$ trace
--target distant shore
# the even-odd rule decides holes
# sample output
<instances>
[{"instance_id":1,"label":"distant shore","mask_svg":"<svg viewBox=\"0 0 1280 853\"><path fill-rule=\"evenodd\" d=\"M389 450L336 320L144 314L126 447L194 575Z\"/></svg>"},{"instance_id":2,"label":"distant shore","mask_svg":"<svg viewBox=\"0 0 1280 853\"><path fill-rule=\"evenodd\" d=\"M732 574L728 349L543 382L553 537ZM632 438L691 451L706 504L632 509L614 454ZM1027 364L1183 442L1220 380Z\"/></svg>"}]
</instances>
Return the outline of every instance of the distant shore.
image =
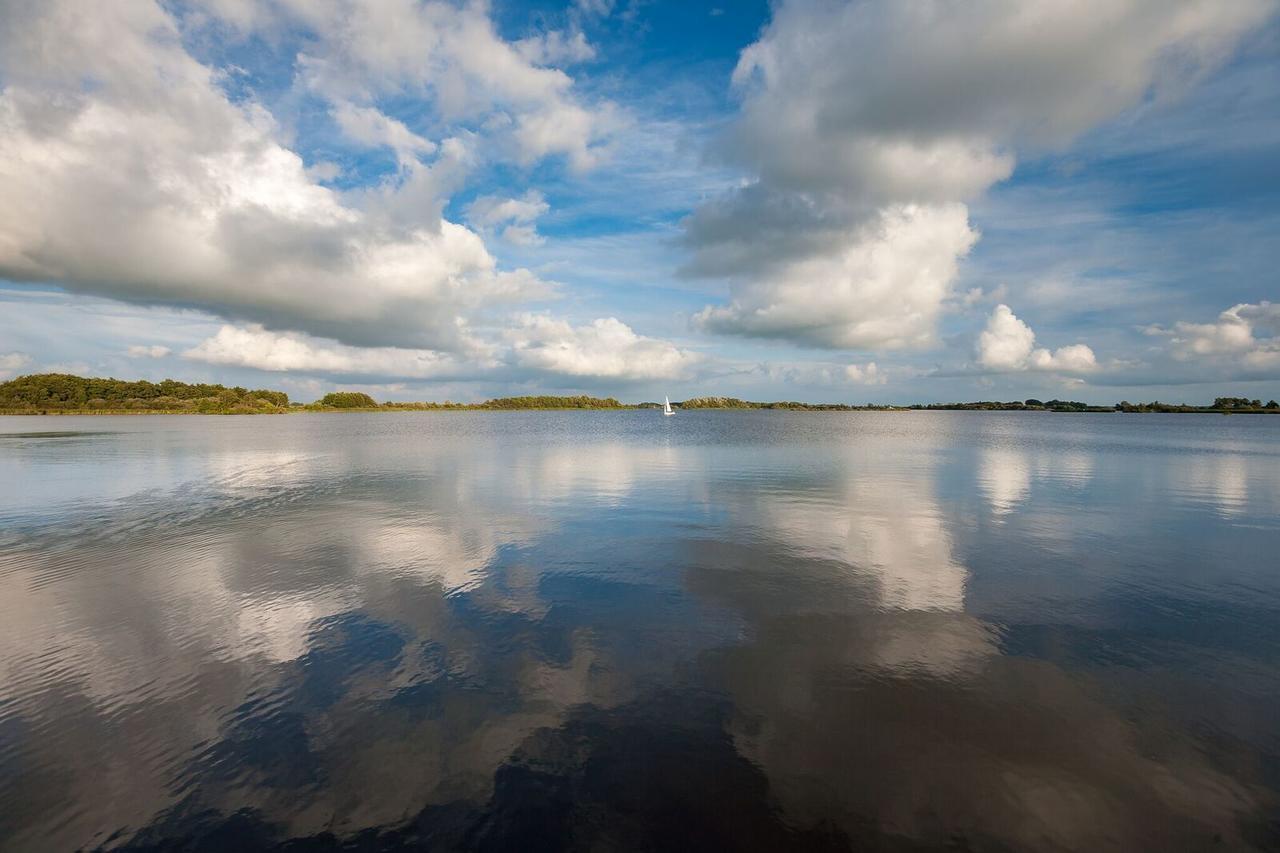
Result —
<instances>
[{"instance_id":1,"label":"distant shore","mask_svg":"<svg viewBox=\"0 0 1280 853\"><path fill-rule=\"evenodd\" d=\"M188 410L121 409L117 410L77 409L0 409L0 417L81 416L108 417L195 416L328 414L459 412L623 412L655 409L660 407L633 405L606 408L580 407L545 407L518 409L503 409L474 405L420 407L381 406L368 408L320 408L307 405L274 412L203 412ZM1153 410L1148 409L1127 411L1113 408L1094 407L1087 410L1018 409L986 409L958 406L915 405L911 406L847 406L779 407L763 405L757 407L692 409L687 411L782 411L818 413L861 412L907 413L912 412L1004 412L1010 411L1088 414L1161 414L1278 415L1280 411L1265 409L1215 409L1208 407L1189 407ZM671 405L679 411L677 403Z\"/></svg>"},{"instance_id":2,"label":"distant shore","mask_svg":"<svg viewBox=\"0 0 1280 853\"><path fill-rule=\"evenodd\" d=\"M628 404L611 397L545 395L496 398L477 403L433 402L378 402L364 392L336 391L308 404L290 401L286 392L209 384L192 384L169 380L158 382L78 377L70 374L35 374L0 383L0 415L97 415L288 414L302 412L348 413L353 412L510 411L618 411L662 408L656 401ZM1092 413L1267 414L1280 414L1280 403L1240 397L1217 397L1211 405L1121 402L1107 406L1060 400L988 401L899 405L883 404L805 403L792 401L758 402L736 398L707 396L671 403L681 411L713 410L854 411L1003 411Z\"/></svg>"}]
</instances>

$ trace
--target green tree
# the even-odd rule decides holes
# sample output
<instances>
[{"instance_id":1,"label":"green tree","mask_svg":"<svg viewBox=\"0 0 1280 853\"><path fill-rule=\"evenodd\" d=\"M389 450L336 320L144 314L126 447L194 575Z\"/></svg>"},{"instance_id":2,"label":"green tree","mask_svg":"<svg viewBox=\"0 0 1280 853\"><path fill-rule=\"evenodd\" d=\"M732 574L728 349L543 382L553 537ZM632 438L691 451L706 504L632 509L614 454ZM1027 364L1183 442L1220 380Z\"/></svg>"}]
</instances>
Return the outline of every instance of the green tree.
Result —
<instances>
[{"instance_id":1,"label":"green tree","mask_svg":"<svg viewBox=\"0 0 1280 853\"><path fill-rule=\"evenodd\" d=\"M345 409L360 408L376 408L378 405L372 397L362 392L333 392L325 395L320 401L320 405L327 407Z\"/></svg>"},{"instance_id":2,"label":"green tree","mask_svg":"<svg viewBox=\"0 0 1280 853\"><path fill-rule=\"evenodd\" d=\"M538 409L615 409L624 407L616 398L599 398L580 395L578 396L533 396L498 398L489 400L481 404L479 408L505 410Z\"/></svg>"},{"instance_id":3,"label":"green tree","mask_svg":"<svg viewBox=\"0 0 1280 853\"><path fill-rule=\"evenodd\" d=\"M221 385L183 383L171 380L154 383L147 381L125 381L112 378L82 377L66 374L33 374L0 384L0 409L8 411L147 411L227 413L233 411L271 412L284 410L288 404L287 395L282 392L265 390L249 392L242 388L227 388Z\"/></svg>"}]
</instances>

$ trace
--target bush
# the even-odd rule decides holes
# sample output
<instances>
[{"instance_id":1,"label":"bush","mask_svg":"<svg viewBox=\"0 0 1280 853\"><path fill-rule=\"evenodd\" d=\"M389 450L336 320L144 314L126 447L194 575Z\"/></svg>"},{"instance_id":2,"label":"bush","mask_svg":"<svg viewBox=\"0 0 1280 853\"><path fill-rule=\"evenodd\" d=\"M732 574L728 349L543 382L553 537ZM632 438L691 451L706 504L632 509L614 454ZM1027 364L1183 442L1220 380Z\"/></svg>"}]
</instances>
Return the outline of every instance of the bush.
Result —
<instances>
[{"instance_id":1,"label":"bush","mask_svg":"<svg viewBox=\"0 0 1280 853\"><path fill-rule=\"evenodd\" d=\"M288 395L284 392L267 390L259 390L249 392L248 397L255 400L264 401L273 406L284 408L289 405Z\"/></svg>"},{"instance_id":2,"label":"bush","mask_svg":"<svg viewBox=\"0 0 1280 853\"><path fill-rule=\"evenodd\" d=\"M1246 398L1236 397L1217 397L1214 402L1213 407L1220 409L1259 407L1259 401L1252 401Z\"/></svg>"},{"instance_id":3,"label":"bush","mask_svg":"<svg viewBox=\"0 0 1280 853\"><path fill-rule=\"evenodd\" d=\"M320 400L320 404L325 407L345 409L366 408L376 408L378 405L372 397L362 392L333 392L326 395Z\"/></svg>"}]
</instances>

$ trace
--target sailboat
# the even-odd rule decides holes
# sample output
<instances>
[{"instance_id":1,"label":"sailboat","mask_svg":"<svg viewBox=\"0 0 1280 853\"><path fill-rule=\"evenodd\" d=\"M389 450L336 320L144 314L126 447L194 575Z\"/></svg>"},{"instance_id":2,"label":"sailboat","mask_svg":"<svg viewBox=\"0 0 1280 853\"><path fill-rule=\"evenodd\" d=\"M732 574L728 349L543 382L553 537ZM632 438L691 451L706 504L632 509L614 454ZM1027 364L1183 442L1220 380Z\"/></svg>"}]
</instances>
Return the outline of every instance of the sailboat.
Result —
<instances>
[{"instance_id":1,"label":"sailboat","mask_svg":"<svg viewBox=\"0 0 1280 853\"><path fill-rule=\"evenodd\" d=\"M664 397L664 401L663 412L664 416L671 416L675 414L675 412L672 407L670 403L669 397Z\"/></svg>"}]
</instances>

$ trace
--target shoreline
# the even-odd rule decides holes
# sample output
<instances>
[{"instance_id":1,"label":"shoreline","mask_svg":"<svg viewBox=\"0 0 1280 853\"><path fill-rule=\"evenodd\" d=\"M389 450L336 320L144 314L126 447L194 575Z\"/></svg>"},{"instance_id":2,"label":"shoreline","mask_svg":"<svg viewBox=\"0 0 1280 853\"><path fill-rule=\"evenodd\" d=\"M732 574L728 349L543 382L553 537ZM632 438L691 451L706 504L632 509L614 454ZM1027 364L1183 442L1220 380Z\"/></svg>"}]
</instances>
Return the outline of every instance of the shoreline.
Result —
<instances>
[{"instance_id":1,"label":"shoreline","mask_svg":"<svg viewBox=\"0 0 1280 853\"><path fill-rule=\"evenodd\" d=\"M591 408L579 407L503 408L453 405L447 407L314 409L308 408L280 411L244 412L207 412L176 410L0 410L0 417L76 416L107 417L165 416L245 417L302 415L391 414L422 414L464 412L484 412L498 414L525 412L627 412L661 410L653 407L629 406ZM1100 407L1088 410L1022 409L992 409L934 406L856 407L839 408L823 407L759 406L755 407L739 407L676 409L678 413L689 414L700 412L744 412L757 411L820 414L936 412L972 412L1038 414L1142 415L1149 414L1221 415L1280 415L1280 410L1270 409L1244 410L1215 409L1127 411Z\"/></svg>"},{"instance_id":2,"label":"shoreline","mask_svg":"<svg viewBox=\"0 0 1280 853\"><path fill-rule=\"evenodd\" d=\"M627 411L663 409L655 400L628 404L612 396L546 394L498 397L471 403L447 401L379 401L361 391L333 391L309 403L290 400L287 393L278 390L231 387L215 383L187 383L172 379L132 381L58 373L24 375L0 384L0 415L12 416L83 415L87 416L291 414L302 413L486 411ZM765 410L818 412L905 411L996 411L1097 413L1280 414L1280 402L1242 396L1215 396L1208 405L1154 401L1099 404L1063 399L981 400L901 404L810 403L793 400L757 401L722 395L693 396L672 404L678 412Z\"/></svg>"}]
</instances>

